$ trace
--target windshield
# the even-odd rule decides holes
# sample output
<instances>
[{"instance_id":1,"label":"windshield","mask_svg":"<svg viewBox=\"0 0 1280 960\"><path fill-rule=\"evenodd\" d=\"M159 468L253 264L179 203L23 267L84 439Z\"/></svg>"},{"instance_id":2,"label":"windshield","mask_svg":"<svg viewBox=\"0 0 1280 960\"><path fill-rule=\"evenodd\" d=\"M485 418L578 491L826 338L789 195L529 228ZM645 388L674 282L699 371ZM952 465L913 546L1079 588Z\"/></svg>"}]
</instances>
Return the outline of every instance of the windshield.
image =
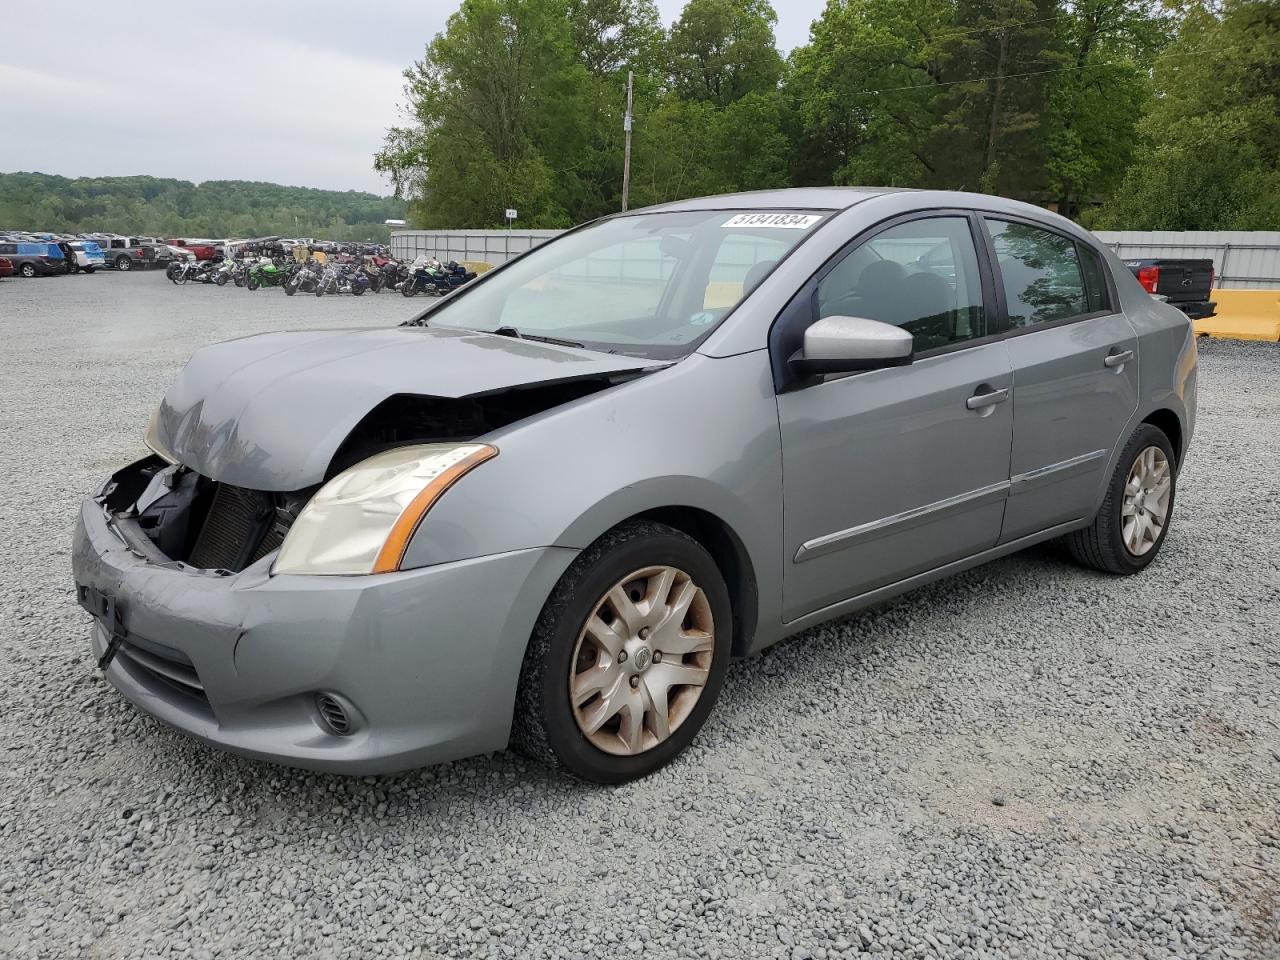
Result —
<instances>
[{"instance_id":1,"label":"windshield","mask_svg":"<svg viewBox=\"0 0 1280 960\"><path fill-rule=\"evenodd\" d=\"M464 288L423 318L432 326L501 332L573 342L592 349L670 360L686 354L768 274L780 259L816 229L827 214L801 211L729 211L721 210L640 214L601 221L538 248L470 289Z\"/></svg>"}]
</instances>

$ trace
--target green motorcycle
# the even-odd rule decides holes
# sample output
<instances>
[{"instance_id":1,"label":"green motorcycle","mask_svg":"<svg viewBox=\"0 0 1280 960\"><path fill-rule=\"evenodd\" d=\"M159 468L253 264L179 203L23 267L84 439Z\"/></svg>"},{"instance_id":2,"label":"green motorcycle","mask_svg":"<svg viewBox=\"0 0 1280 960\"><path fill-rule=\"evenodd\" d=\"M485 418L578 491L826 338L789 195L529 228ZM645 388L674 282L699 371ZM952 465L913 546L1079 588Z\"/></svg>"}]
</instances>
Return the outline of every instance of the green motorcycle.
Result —
<instances>
[{"instance_id":1,"label":"green motorcycle","mask_svg":"<svg viewBox=\"0 0 1280 960\"><path fill-rule=\"evenodd\" d=\"M251 292L261 287L282 287L290 272L274 262L270 261L256 264L249 269L246 286Z\"/></svg>"}]
</instances>

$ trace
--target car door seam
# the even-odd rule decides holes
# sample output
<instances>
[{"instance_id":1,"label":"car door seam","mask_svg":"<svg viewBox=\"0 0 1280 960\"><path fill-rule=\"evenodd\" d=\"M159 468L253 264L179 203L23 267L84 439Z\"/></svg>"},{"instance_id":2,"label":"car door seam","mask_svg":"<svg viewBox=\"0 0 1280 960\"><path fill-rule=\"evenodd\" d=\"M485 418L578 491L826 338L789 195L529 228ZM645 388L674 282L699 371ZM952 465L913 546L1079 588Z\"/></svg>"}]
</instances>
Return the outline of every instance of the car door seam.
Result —
<instances>
[{"instance_id":1,"label":"car door seam","mask_svg":"<svg viewBox=\"0 0 1280 960\"><path fill-rule=\"evenodd\" d=\"M1095 461L1104 459L1109 452L1105 449L1100 449L1012 476L1010 480L1010 496L1016 496L1027 492L1045 482L1055 482L1082 471Z\"/></svg>"}]
</instances>

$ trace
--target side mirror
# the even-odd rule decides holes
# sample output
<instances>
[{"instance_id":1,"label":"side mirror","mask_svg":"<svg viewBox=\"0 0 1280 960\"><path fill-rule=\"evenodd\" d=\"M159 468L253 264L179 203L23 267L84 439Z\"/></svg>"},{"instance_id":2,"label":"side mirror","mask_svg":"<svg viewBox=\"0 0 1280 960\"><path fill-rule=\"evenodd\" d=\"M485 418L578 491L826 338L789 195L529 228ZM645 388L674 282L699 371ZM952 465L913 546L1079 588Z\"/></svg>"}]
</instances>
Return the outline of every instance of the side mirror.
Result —
<instances>
[{"instance_id":1,"label":"side mirror","mask_svg":"<svg viewBox=\"0 0 1280 960\"><path fill-rule=\"evenodd\" d=\"M899 327L876 320L845 316L830 316L816 321L805 331L803 347L790 358L789 366L796 375L804 377L826 373L850 372L911 364L913 357L913 335Z\"/></svg>"}]
</instances>

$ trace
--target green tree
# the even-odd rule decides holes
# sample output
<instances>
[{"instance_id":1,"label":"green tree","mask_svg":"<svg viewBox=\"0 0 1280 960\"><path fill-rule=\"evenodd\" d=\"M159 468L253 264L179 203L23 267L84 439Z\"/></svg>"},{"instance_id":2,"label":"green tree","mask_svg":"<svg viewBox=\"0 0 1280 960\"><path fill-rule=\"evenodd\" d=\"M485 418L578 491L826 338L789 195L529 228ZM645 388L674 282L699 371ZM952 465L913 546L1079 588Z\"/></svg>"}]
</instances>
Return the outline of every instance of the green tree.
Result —
<instances>
[{"instance_id":1,"label":"green tree","mask_svg":"<svg viewBox=\"0 0 1280 960\"><path fill-rule=\"evenodd\" d=\"M1266 0L1226 0L1220 18L1210 10L1192 9L1182 23L1177 39L1155 63L1154 80L1157 94L1140 123L1136 158L1097 220L1103 227L1152 230L1273 229L1280 220L1280 6Z\"/></svg>"},{"instance_id":2,"label":"green tree","mask_svg":"<svg viewBox=\"0 0 1280 960\"><path fill-rule=\"evenodd\" d=\"M671 31L668 48L673 89L683 98L708 102L723 107L753 92L764 92L776 89L782 74L783 61L776 48L774 32L777 16L768 0L689 0Z\"/></svg>"}]
</instances>

